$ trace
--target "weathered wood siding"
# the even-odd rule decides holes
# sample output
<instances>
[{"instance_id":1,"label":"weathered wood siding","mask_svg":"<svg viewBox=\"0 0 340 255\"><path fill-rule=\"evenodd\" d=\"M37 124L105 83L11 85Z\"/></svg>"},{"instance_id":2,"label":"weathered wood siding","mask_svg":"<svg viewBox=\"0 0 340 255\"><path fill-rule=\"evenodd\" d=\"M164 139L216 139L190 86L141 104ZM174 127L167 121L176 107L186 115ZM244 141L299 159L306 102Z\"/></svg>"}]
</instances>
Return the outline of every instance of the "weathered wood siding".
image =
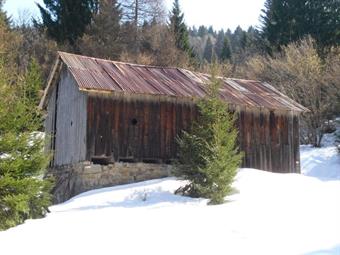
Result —
<instances>
[{"instance_id":1,"label":"weathered wood siding","mask_svg":"<svg viewBox=\"0 0 340 255\"><path fill-rule=\"evenodd\" d=\"M196 108L192 104L173 101L135 99L102 97L91 96L88 98L87 145L87 159L90 160L96 157L107 157L113 161L125 160L151 162L167 162L175 158L177 153L176 137L183 129L187 129L196 115Z\"/></svg>"},{"instance_id":2,"label":"weathered wood siding","mask_svg":"<svg viewBox=\"0 0 340 255\"><path fill-rule=\"evenodd\" d=\"M148 100L139 99L96 96L91 95L88 99L87 110L88 114L87 125L87 161L96 158L106 158L110 161L118 161L122 160L166 162L176 158L177 153L176 136L184 129L188 129L191 123L197 116L196 107L192 104L172 101ZM284 112L240 110L237 123L239 131L239 147L245 154L242 166L277 172L300 172L299 161L299 129L298 116L288 112Z\"/></svg>"},{"instance_id":3,"label":"weathered wood siding","mask_svg":"<svg viewBox=\"0 0 340 255\"><path fill-rule=\"evenodd\" d=\"M46 131L50 139L49 147L52 152L52 166L58 166L71 164L84 161L86 157L86 124L87 116L86 105L87 95L79 91L78 87L70 73L65 68L61 73L60 79L57 83L49 100L48 107L48 116L46 120Z\"/></svg>"},{"instance_id":4,"label":"weathered wood siding","mask_svg":"<svg viewBox=\"0 0 340 255\"><path fill-rule=\"evenodd\" d=\"M241 111L238 116L239 140L239 147L245 154L243 162L243 167L248 167L270 171L279 172L289 172L298 173L300 172L299 139L299 125L298 116L288 112L258 111Z\"/></svg>"},{"instance_id":5,"label":"weathered wood siding","mask_svg":"<svg viewBox=\"0 0 340 255\"><path fill-rule=\"evenodd\" d=\"M55 112L56 106L56 96L57 86L55 86L52 91L48 102L47 111L47 115L45 121L45 133L47 134L46 138L45 147L45 151L48 153L52 151L54 147L54 136L53 136L55 128L55 118L56 110Z\"/></svg>"}]
</instances>

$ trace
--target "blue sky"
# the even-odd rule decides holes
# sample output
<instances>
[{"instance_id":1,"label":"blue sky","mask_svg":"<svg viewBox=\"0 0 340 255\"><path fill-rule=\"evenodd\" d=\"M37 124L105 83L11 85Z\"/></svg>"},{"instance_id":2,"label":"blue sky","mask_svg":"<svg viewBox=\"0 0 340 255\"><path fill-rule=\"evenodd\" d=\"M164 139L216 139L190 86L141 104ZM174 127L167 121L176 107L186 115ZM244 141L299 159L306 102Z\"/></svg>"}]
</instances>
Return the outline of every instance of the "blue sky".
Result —
<instances>
[{"instance_id":1,"label":"blue sky","mask_svg":"<svg viewBox=\"0 0 340 255\"><path fill-rule=\"evenodd\" d=\"M180 0L180 4L185 14L185 19L188 26L198 26L202 24L208 26L212 24L216 30L222 28L226 29L229 28L234 30L238 24L245 29L251 25L259 25L259 17L264 4L265 0ZM35 2L42 3L42 0L5 0L5 10L15 19L26 16L27 10L31 15L38 16L39 12ZM173 1L171 0L165 0L167 6L170 10Z\"/></svg>"}]
</instances>

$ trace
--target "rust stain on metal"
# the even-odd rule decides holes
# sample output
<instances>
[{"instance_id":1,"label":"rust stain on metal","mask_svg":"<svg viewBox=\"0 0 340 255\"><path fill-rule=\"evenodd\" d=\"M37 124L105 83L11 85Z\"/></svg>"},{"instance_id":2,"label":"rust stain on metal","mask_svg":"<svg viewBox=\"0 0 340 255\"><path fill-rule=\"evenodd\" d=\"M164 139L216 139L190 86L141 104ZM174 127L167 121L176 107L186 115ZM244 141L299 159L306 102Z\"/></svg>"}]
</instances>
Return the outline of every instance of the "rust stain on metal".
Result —
<instances>
[{"instance_id":1,"label":"rust stain on metal","mask_svg":"<svg viewBox=\"0 0 340 255\"><path fill-rule=\"evenodd\" d=\"M206 74L196 73L185 69L148 66L118 62L88 57L63 52L59 52L60 58L66 65L74 77L80 89L84 90L88 89L107 92L107 91L127 93L132 94L159 95L163 96L187 98L202 98L206 95L207 83L209 82L210 76ZM280 110L302 112L309 111L307 109L286 96L267 83L248 80L220 78L222 85L220 91L220 97L231 104L255 108L266 108L272 110Z\"/></svg>"}]
</instances>

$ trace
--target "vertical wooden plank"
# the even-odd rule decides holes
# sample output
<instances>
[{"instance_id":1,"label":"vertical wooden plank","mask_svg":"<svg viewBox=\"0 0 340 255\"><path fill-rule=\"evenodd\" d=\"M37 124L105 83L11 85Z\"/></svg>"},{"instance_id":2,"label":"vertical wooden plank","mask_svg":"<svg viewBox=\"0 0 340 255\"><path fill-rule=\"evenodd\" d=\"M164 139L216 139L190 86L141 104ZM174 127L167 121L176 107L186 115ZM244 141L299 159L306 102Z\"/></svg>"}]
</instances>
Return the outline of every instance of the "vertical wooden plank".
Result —
<instances>
[{"instance_id":1,"label":"vertical wooden plank","mask_svg":"<svg viewBox=\"0 0 340 255\"><path fill-rule=\"evenodd\" d=\"M293 134L294 144L294 153L295 171L296 173L300 173L301 169L300 159L299 140L299 118L298 116L294 116L293 122L293 126L294 126L293 130L294 136Z\"/></svg>"},{"instance_id":2,"label":"vertical wooden plank","mask_svg":"<svg viewBox=\"0 0 340 255\"><path fill-rule=\"evenodd\" d=\"M56 129L55 144L54 162L56 166L58 166L76 163L86 159L86 137L87 103L87 98L84 94L80 92L78 86L73 78L67 70L63 69L60 75L60 81L58 87L56 112L55 131Z\"/></svg>"},{"instance_id":3,"label":"vertical wooden plank","mask_svg":"<svg viewBox=\"0 0 340 255\"><path fill-rule=\"evenodd\" d=\"M163 102L161 102L160 105L160 125L159 129L160 137L160 159L164 159L165 153L165 134L166 122L165 124L166 118L166 111L165 106Z\"/></svg>"}]
</instances>

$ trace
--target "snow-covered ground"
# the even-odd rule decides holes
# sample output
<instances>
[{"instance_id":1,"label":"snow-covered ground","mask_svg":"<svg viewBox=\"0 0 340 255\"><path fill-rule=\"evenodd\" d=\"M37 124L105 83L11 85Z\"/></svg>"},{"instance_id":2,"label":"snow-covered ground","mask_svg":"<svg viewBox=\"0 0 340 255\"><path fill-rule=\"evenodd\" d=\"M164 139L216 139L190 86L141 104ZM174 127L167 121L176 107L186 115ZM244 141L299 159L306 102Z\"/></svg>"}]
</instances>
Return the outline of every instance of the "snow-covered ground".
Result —
<instances>
[{"instance_id":1,"label":"snow-covered ground","mask_svg":"<svg viewBox=\"0 0 340 255\"><path fill-rule=\"evenodd\" d=\"M66 254L96 254L100 255L109 254L167 254L171 255L192 254L261 254L280 255L303 254L307 255L324 254L340 254L340 158L333 145L329 144L325 147L317 150L303 145L301 149L302 169L303 175L293 174L276 174L253 169L241 169L236 178L235 186L240 192L229 197L229 202L219 206L207 206L205 199L193 199L174 195L173 191L181 185L181 181L171 178L162 179L96 190L81 194L65 203L51 207L51 212L45 219L29 220L24 224L0 233L0 254L8 255L25 254Z\"/></svg>"},{"instance_id":2,"label":"snow-covered ground","mask_svg":"<svg viewBox=\"0 0 340 255\"><path fill-rule=\"evenodd\" d=\"M317 149L313 148L309 146L301 146L300 152L301 162L302 174L309 176L316 177L322 180L340 180L340 155L336 147L332 146L324 147Z\"/></svg>"},{"instance_id":3,"label":"snow-covered ground","mask_svg":"<svg viewBox=\"0 0 340 255\"><path fill-rule=\"evenodd\" d=\"M340 117L336 123L337 131L333 133L329 134L325 134L323 139L321 148L314 148L308 145L304 145L300 146L300 153L302 174L309 176L316 177L322 180L340 180L340 158L338 150L335 145L338 145L340 137Z\"/></svg>"}]
</instances>

